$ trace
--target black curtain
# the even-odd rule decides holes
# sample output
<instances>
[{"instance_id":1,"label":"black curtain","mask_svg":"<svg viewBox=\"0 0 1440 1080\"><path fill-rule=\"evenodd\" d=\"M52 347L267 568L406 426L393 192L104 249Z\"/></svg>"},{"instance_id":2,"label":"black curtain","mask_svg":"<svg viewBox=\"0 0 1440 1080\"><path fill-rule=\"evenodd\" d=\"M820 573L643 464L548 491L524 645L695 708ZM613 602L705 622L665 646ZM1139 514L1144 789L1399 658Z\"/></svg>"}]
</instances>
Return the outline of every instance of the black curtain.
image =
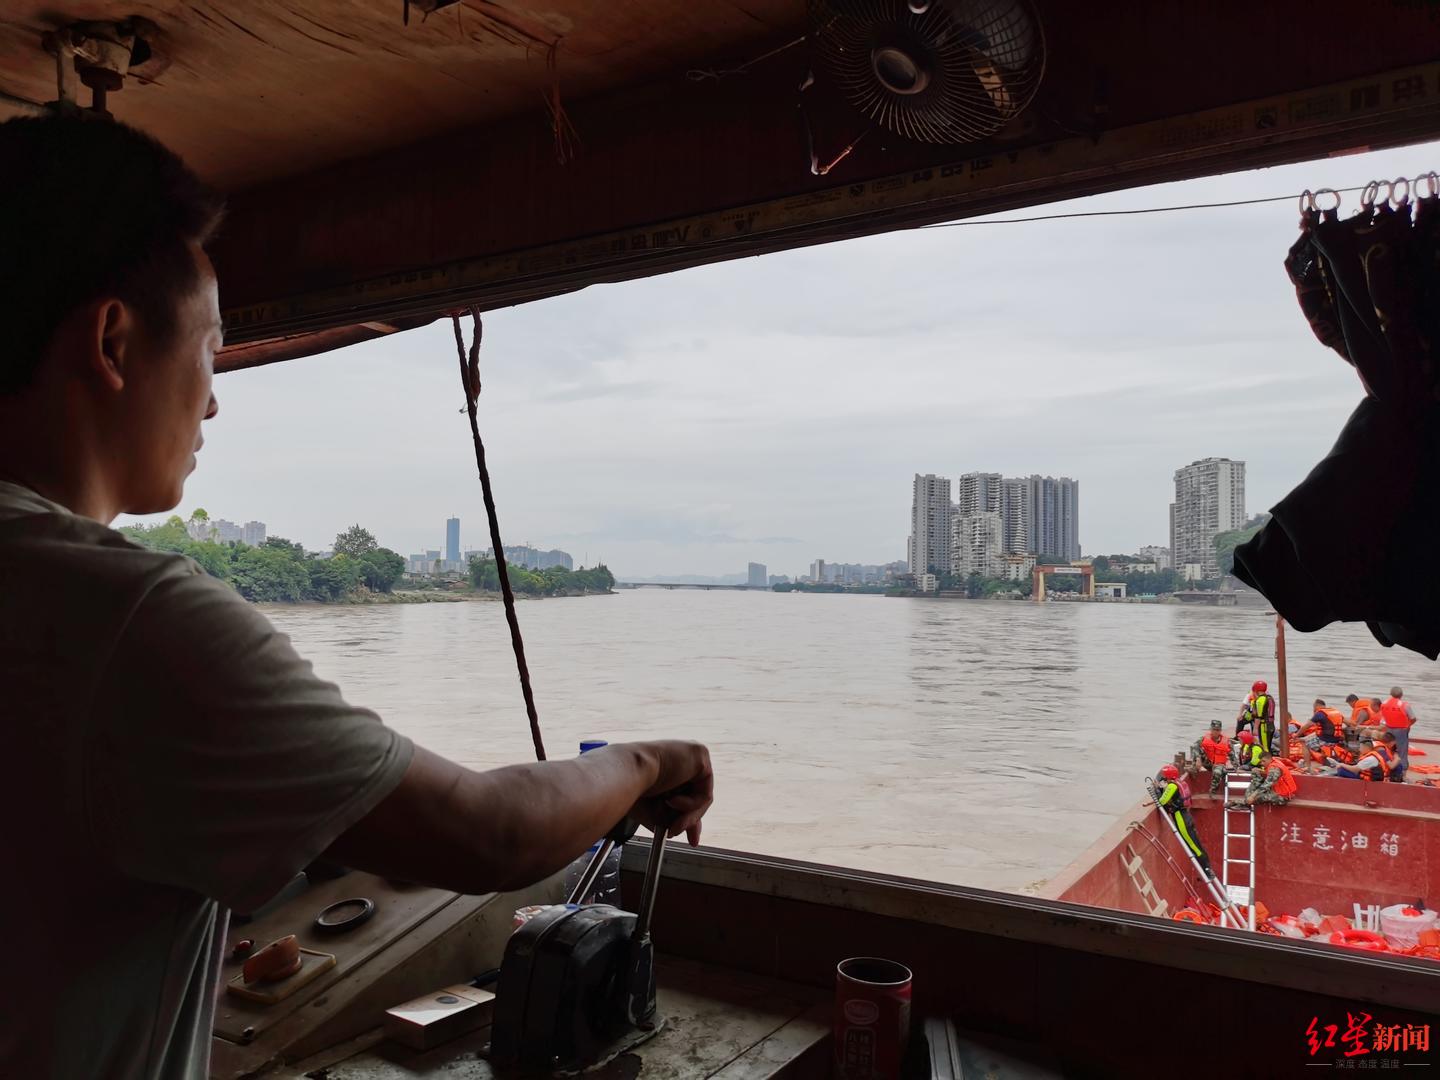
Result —
<instances>
[{"instance_id":1,"label":"black curtain","mask_svg":"<svg viewBox=\"0 0 1440 1080\"><path fill-rule=\"evenodd\" d=\"M1364 621L1381 644L1405 646L1435 660L1440 653L1440 384L1436 377L1440 321L1440 199L1433 183L1426 197L1370 204L1348 219L1309 210L1285 264L1303 312L1318 339L1355 368L1366 392L1329 453L1273 510L1272 520L1235 553L1235 576L1261 591L1296 630L1313 631L1334 621Z\"/></svg>"}]
</instances>

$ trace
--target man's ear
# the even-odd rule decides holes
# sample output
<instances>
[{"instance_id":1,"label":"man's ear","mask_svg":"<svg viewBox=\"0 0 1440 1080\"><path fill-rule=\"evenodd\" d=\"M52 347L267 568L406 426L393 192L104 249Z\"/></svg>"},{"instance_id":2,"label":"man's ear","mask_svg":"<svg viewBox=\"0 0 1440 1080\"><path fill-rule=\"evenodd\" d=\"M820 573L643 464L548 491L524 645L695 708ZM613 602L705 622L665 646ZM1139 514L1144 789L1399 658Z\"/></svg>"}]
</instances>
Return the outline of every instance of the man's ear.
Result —
<instances>
[{"instance_id":1,"label":"man's ear","mask_svg":"<svg viewBox=\"0 0 1440 1080\"><path fill-rule=\"evenodd\" d=\"M122 300L112 298L94 302L86 308L86 320L91 331L89 346L89 366L108 388L114 391L123 390L128 372L127 364L134 359L136 351L137 320L133 308Z\"/></svg>"}]
</instances>

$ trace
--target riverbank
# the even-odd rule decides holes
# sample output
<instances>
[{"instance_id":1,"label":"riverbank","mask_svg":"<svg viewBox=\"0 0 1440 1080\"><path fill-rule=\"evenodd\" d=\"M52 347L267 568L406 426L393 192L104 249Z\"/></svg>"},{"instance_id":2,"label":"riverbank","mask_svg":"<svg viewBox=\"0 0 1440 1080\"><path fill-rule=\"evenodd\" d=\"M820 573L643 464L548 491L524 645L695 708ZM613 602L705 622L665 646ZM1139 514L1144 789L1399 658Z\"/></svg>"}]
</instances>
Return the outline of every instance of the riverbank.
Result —
<instances>
[{"instance_id":1,"label":"riverbank","mask_svg":"<svg viewBox=\"0 0 1440 1080\"><path fill-rule=\"evenodd\" d=\"M503 600L502 593L484 590L464 589L431 589L409 590L397 589L387 593L362 591L349 593L335 600L269 601L275 607L345 607L378 605L487 602L497 602ZM516 600L536 600L550 598L572 598L614 595L614 591L577 590L547 594L515 593Z\"/></svg>"}]
</instances>

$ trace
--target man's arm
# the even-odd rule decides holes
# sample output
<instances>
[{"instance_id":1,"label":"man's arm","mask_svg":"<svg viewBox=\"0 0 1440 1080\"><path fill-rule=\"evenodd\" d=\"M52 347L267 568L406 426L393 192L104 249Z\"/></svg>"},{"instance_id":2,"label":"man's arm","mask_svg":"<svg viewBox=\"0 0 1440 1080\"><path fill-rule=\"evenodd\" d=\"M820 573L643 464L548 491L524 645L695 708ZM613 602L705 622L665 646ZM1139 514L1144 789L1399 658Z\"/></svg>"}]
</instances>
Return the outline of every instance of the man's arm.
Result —
<instances>
[{"instance_id":1,"label":"man's arm","mask_svg":"<svg viewBox=\"0 0 1440 1080\"><path fill-rule=\"evenodd\" d=\"M677 741L618 744L565 760L512 766L485 772L471 771L419 747L398 786L366 816L346 831L328 849L327 856L351 867L471 894L516 889L542 879L565 866L628 815L648 825L655 822L663 795L672 836L687 831L692 844L699 843L701 818L713 799L713 775L706 747Z\"/></svg>"},{"instance_id":2,"label":"man's arm","mask_svg":"<svg viewBox=\"0 0 1440 1080\"><path fill-rule=\"evenodd\" d=\"M1174 781L1166 782L1163 792L1157 799L1157 805L1164 807L1169 804L1179 791L1178 786Z\"/></svg>"}]
</instances>

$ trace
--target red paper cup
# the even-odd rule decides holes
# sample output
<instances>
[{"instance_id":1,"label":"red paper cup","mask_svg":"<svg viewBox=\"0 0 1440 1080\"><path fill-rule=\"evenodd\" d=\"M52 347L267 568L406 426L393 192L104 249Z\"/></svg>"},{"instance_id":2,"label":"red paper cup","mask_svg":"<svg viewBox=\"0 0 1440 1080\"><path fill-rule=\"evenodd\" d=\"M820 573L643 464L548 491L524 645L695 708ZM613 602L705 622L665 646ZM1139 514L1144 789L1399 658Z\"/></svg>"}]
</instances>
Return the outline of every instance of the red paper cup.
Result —
<instances>
[{"instance_id":1,"label":"red paper cup","mask_svg":"<svg viewBox=\"0 0 1440 1080\"><path fill-rule=\"evenodd\" d=\"M909 1034L912 980L911 970L894 961L870 957L845 959L838 965L833 1033L836 1077L840 1080L895 1080L899 1077Z\"/></svg>"}]
</instances>

